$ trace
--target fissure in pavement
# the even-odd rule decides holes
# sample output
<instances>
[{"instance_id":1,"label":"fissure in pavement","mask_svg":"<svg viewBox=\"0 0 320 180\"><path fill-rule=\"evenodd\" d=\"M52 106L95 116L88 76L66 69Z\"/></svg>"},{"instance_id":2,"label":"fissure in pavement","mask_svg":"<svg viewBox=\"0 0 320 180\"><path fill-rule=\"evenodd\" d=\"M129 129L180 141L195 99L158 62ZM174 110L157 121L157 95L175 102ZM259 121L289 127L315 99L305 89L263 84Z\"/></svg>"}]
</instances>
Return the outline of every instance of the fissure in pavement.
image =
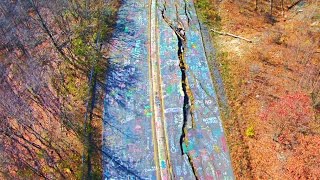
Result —
<instances>
[{"instance_id":1,"label":"fissure in pavement","mask_svg":"<svg viewBox=\"0 0 320 180\"><path fill-rule=\"evenodd\" d=\"M195 168L191 157L188 152L185 152L185 149L188 149L188 123L192 122L191 123L191 128L194 129L196 125L194 118L194 97L189 85L187 76L187 72L188 66L185 60L185 56L187 49L187 39L184 25L178 14L178 8L175 4L176 12L176 23L172 23L165 15L166 7L165 3L162 12L162 16L165 21L175 33L177 37L178 41L178 53L177 51L179 61L179 65L181 72L181 83L184 96L183 105L183 120L180 139L180 143L181 155L187 155L189 163L192 169L192 171L196 179L199 179L196 172L196 168ZM188 25L190 20L188 15L187 4L185 2L185 14L188 18ZM190 117L190 122L189 119L189 115Z\"/></svg>"},{"instance_id":2,"label":"fissure in pavement","mask_svg":"<svg viewBox=\"0 0 320 180\"><path fill-rule=\"evenodd\" d=\"M233 179L232 169L215 94L203 46L203 41L194 7L193 0L126 0L120 9L117 24L117 30L112 43L110 58L110 66L107 78L107 92L105 98L103 144L103 158L104 178L109 179ZM168 5L161 13L162 3Z\"/></svg>"}]
</instances>

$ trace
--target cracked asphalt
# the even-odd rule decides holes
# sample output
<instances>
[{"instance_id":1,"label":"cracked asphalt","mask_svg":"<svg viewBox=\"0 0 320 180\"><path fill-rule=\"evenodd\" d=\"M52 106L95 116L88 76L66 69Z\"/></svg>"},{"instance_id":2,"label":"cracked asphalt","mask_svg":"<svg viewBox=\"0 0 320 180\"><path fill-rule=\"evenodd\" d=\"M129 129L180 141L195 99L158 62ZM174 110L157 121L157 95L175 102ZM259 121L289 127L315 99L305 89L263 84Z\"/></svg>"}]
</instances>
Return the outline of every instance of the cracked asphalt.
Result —
<instances>
[{"instance_id":1,"label":"cracked asphalt","mask_svg":"<svg viewBox=\"0 0 320 180\"><path fill-rule=\"evenodd\" d=\"M204 179L234 179L228 150L221 122L216 93L211 79L198 20L192 0L125 0L120 8L115 35L109 48L111 53L110 58L110 67L107 73L107 84L104 111L103 156L104 179ZM179 142L183 132L185 97L188 93L182 88L182 72L179 65L178 48L178 38L173 29L163 20L161 12L165 6L166 17L177 26L177 13L183 24L186 38L185 57L187 85L193 97L193 103L188 103L192 108L187 111L185 127L186 133L184 143ZM194 125L191 121L191 110L194 117Z\"/></svg>"}]
</instances>

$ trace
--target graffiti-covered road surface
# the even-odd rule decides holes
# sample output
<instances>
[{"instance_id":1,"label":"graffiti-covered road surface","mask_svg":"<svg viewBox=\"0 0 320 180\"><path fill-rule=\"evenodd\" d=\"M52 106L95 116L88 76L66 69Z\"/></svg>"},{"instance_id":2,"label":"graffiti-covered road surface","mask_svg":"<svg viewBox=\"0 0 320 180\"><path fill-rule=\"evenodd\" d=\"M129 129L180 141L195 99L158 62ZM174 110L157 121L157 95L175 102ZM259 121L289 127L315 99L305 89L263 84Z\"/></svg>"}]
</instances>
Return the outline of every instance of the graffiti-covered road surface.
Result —
<instances>
[{"instance_id":1,"label":"graffiti-covered road surface","mask_svg":"<svg viewBox=\"0 0 320 180\"><path fill-rule=\"evenodd\" d=\"M192 0L125 0L119 11L115 34L110 45L110 62L106 81L107 85L104 110L103 157L104 179L183 179L187 180L200 179L206 180L217 179L234 179L228 150L220 118L216 94L210 75L206 54L196 13Z\"/></svg>"}]
</instances>

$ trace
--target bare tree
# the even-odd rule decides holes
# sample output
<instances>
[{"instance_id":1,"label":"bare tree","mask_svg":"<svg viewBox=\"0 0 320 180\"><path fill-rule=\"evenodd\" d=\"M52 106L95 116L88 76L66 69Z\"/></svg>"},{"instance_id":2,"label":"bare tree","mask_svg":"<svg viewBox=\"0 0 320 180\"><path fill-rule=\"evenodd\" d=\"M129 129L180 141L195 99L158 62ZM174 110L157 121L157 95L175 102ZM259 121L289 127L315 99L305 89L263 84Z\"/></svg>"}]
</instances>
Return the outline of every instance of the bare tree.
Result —
<instances>
[{"instance_id":1,"label":"bare tree","mask_svg":"<svg viewBox=\"0 0 320 180\"><path fill-rule=\"evenodd\" d=\"M40 0L17 1L3 0L0 4L0 53L1 57L0 64L0 94L2 98L0 102L0 129L1 139L0 156L5 156L8 160L0 161L1 173L6 177L21 178L34 179L41 177L47 179L58 179L75 178L81 173L90 178L94 172L91 166L100 165L98 157L100 152L94 153L90 151L97 147L94 133L94 127L91 122L95 117L94 109L97 96L97 84L104 85L104 72L107 64L101 51L104 42L111 33L112 19L115 14L107 14L108 7L105 1L99 0L94 3L85 2L87 6L83 6L84 1L77 0L71 1L56 0L52 1ZM89 163L86 169L81 168L82 160L82 148L85 149L85 161ZM74 91L76 80L83 84L83 96L78 90ZM85 104L87 100L88 119L84 122ZM81 172L86 170L87 174Z\"/></svg>"}]
</instances>

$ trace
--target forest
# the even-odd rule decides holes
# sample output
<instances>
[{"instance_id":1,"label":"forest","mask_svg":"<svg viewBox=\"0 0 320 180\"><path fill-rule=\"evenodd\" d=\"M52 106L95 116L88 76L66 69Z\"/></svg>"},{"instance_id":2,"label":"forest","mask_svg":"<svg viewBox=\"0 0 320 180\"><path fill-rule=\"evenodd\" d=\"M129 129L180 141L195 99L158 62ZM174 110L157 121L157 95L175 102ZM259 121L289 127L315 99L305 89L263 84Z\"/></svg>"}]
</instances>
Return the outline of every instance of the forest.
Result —
<instances>
[{"instance_id":1,"label":"forest","mask_svg":"<svg viewBox=\"0 0 320 180\"><path fill-rule=\"evenodd\" d=\"M103 113L104 97L107 92L105 78L109 66L110 40L114 34L118 11L124 0L0 0L0 179L103 179L102 154L110 155L102 149ZM198 18L209 29L216 52L216 61L207 61L212 74L217 65L221 73L227 97L227 106L220 106L235 179L318 179L320 175L320 10L320 2L316 0L194 0Z\"/></svg>"},{"instance_id":2,"label":"forest","mask_svg":"<svg viewBox=\"0 0 320 180\"><path fill-rule=\"evenodd\" d=\"M0 4L1 19L0 24L1 31L0 38L0 75L0 118L0 178L11 179L82 179L98 179L102 177L101 157L102 95L105 89L104 76L108 65L106 57L108 41L112 34L117 12L120 2L116 0L107 1L99 0L94 2L78 0L67 1L61 0L2 0Z\"/></svg>"},{"instance_id":3,"label":"forest","mask_svg":"<svg viewBox=\"0 0 320 180\"><path fill-rule=\"evenodd\" d=\"M227 94L229 107L225 108L223 120L236 179L318 179L320 175L320 133L320 55L319 51L320 43L320 16L319 1L315 0L306 1L294 0L273 0L269 1L263 0L248 1L242 0L225 0L221 1L209 0L197 0L196 4L199 15L211 31L217 51L217 59ZM241 37L236 38L225 33ZM216 67L211 62L211 68Z\"/></svg>"}]
</instances>

